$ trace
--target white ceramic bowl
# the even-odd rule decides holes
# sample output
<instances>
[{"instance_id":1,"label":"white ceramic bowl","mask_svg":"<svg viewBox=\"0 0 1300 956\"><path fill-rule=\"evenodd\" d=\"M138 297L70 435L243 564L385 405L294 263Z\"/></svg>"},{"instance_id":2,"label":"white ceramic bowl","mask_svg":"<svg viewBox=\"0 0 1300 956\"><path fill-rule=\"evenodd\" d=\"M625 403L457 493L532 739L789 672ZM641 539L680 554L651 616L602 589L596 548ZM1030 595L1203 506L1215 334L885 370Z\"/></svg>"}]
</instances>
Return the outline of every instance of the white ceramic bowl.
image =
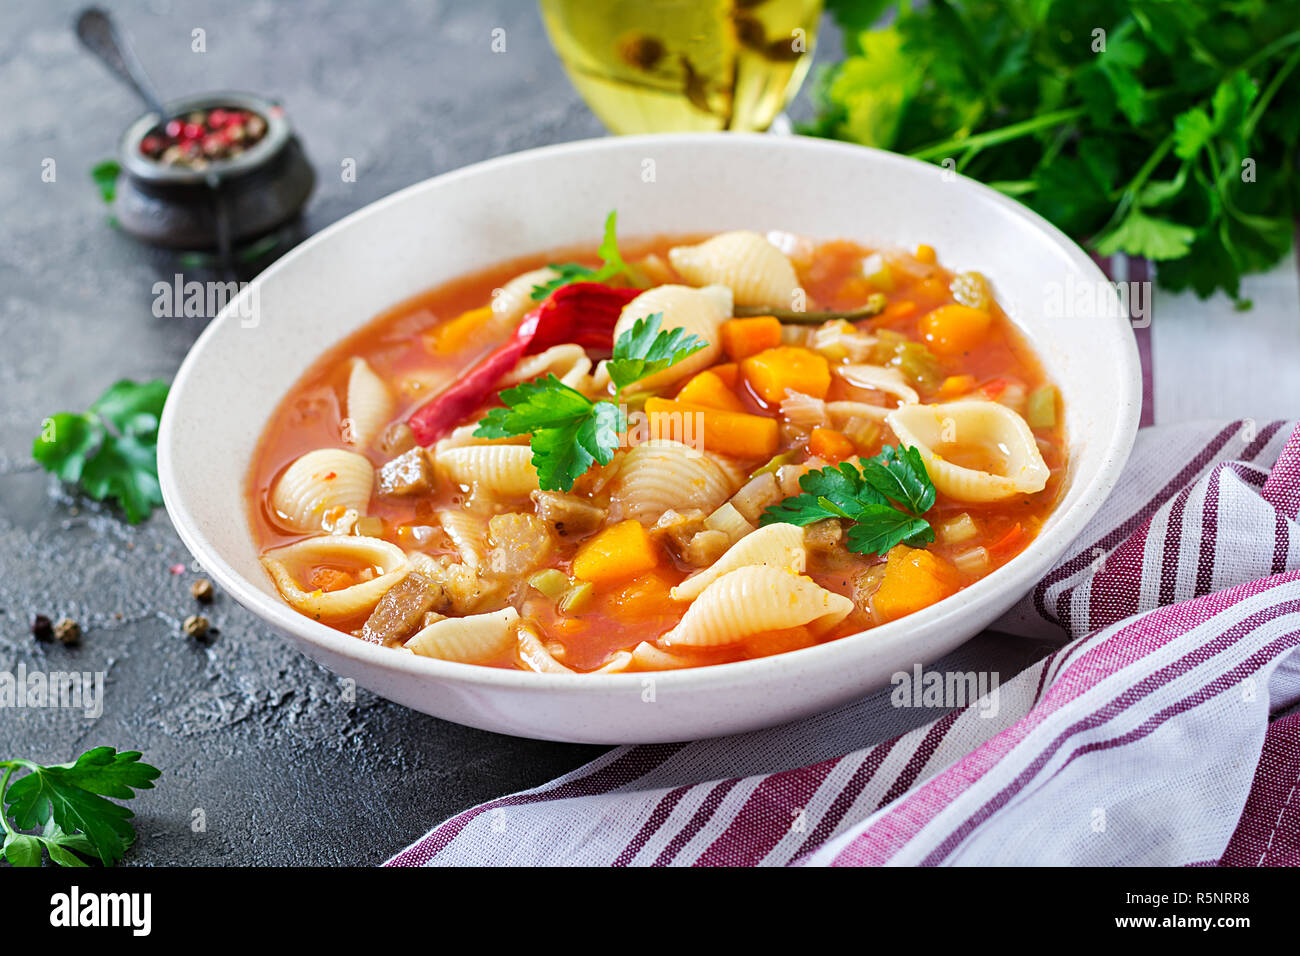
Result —
<instances>
[{"instance_id":1,"label":"white ceramic bowl","mask_svg":"<svg viewBox=\"0 0 1300 956\"><path fill-rule=\"evenodd\" d=\"M175 380L162 418L158 459L165 504L184 543L222 588L324 666L389 699L450 721L526 737L605 743L684 740L756 729L829 709L886 684L892 673L935 660L981 630L1029 590L1089 519L1112 487L1131 448L1140 409L1140 372L1131 330L1118 312L1047 318L1055 301L1075 302L1083 285L1115 297L1094 263L1055 227L992 190L929 165L879 151L812 139L754 135L690 134L604 139L548 147L495 159L422 182L366 207L331 226L270 267L214 320L190 351ZM296 380L325 349L389 306L461 274L504 260L591 240L611 207L625 236L751 228L906 246L930 242L947 268L984 271L1007 313L1027 334L1062 391L1072 458L1068 490L1036 540L1009 564L948 600L874 630L797 652L726 665L645 675L543 675L426 659L373 646L311 620L286 606L259 565L246 516L244 475L267 418ZM256 324L245 316L256 301Z\"/></svg>"}]
</instances>

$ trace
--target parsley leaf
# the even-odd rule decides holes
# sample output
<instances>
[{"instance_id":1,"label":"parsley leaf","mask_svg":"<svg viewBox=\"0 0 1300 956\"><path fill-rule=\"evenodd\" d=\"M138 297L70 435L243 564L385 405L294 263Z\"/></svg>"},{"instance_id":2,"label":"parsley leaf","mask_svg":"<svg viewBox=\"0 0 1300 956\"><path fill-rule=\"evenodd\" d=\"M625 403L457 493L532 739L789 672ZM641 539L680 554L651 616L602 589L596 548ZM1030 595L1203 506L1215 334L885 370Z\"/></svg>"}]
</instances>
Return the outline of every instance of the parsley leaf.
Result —
<instances>
[{"instance_id":1,"label":"parsley leaf","mask_svg":"<svg viewBox=\"0 0 1300 956\"><path fill-rule=\"evenodd\" d=\"M46 469L69 483L76 483L94 500L116 499L131 524L137 523L163 502L157 475L156 446L159 418L168 392L167 382L159 380L140 384L124 379L111 386L84 414L60 413L47 418L33 445L33 457Z\"/></svg>"},{"instance_id":2,"label":"parsley leaf","mask_svg":"<svg viewBox=\"0 0 1300 956\"><path fill-rule=\"evenodd\" d=\"M594 463L609 464L627 426L623 409L617 402L624 387L673 364L704 347L702 340L682 329L660 331L661 315L656 313L634 322L633 327L620 335L608 366L616 390L615 401L594 401L550 374L499 392L504 407L490 409L480 421L473 435L494 440L528 434L541 489L567 492Z\"/></svg>"},{"instance_id":3,"label":"parsley leaf","mask_svg":"<svg viewBox=\"0 0 1300 956\"><path fill-rule=\"evenodd\" d=\"M882 555L899 543L917 546L934 541L934 528L922 517L935 503L935 490L918 452L914 449L886 445L877 456L860 459L858 465L847 462L808 472L799 481L803 492L766 509L759 519L762 525L781 522L804 526L831 518L852 521L846 538L849 549L857 553Z\"/></svg>"},{"instance_id":4,"label":"parsley leaf","mask_svg":"<svg viewBox=\"0 0 1300 956\"><path fill-rule=\"evenodd\" d=\"M575 263L556 263L549 266L560 275L545 283L534 286L530 296L533 301L540 301L562 286L581 281L588 281L604 283L622 274L632 279L636 278L632 269L624 260L619 250L616 236L617 212L611 210L606 219L603 237L597 250L603 264L598 270Z\"/></svg>"},{"instance_id":5,"label":"parsley leaf","mask_svg":"<svg viewBox=\"0 0 1300 956\"><path fill-rule=\"evenodd\" d=\"M502 438L531 435L532 462L538 473L539 487L545 490L570 491L577 479L595 463L607 464L611 461L624 426L619 408L610 402L594 402L550 374L502 391L500 397L506 407L490 409L473 434L485 438Z\"/></svg>"},{"instance_id":6,"label":"parsley leaf","mask_svg":"<svg viewBox=\"0 0 1300 956\"><path fill-rule=\"evenodd\" d=\"M612 381L618 390L671 366L705 347L707 343L681 327L661 332L662 313L653 313L635 321L632 326L620 335L614 345L611 358L606 366Z\"/></svg>"},{"instance_id":7,"label":"parsley leaf","mask_svg":"<svg viewBox=\"0 0 1300 956\"><path fill-rule=\"evenodd\" d=\"M161 771L140 761L141 753L134 751L119 752L110 747L97 747L81 755L75 762L45 767L27 760L0 761L3 776L0 780L0 822L5 832L4 855L15 866L39 866L42 848L61 866L85 866L70 850L99 858L106 866L116 863L135 838L131 811L108 799L133 799L136 790L151 789ZM14 770L25 770L29 773L10 783ZM39 836L17 832L42 827Z\"/></svg>"}]
</instances>

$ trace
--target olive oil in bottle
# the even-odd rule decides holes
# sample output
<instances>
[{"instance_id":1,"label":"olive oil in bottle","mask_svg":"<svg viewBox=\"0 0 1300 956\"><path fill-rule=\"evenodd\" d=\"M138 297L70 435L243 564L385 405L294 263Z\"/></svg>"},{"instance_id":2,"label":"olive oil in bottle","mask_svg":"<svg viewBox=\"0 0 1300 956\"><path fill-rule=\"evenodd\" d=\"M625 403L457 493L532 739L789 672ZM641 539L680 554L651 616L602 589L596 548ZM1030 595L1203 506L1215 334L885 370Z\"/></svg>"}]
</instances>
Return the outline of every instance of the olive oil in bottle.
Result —
<instances>
[{"instance_id":1,"label":"olive oil in bottle","mask_svg":"<svg viewBox=\"0 0 1300 956\"><path fill-rule=\"evenodd\" d=\"M615 133L734 130L764 130L796 92L810 65L822 4L819 0L540 0L549 35L575 87L606 126Z\"/></svg>"}]
</instances>

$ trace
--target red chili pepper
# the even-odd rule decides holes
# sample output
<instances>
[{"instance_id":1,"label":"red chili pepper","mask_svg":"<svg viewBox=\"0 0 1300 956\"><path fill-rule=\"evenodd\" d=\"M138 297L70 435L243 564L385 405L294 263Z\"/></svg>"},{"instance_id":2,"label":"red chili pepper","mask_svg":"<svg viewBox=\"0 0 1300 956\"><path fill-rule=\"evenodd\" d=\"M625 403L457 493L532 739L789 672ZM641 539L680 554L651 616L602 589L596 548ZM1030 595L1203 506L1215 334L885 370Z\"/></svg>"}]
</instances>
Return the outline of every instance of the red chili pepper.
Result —
<instances>
[{"instance_id":1,"label":"red chili pepper","mask_svg":"<svg viewBox=\"0 0 1300 956\"><path fill-rule=\"evenodd\" d=\"M558 344L576 343L593 352L608 352L612 344L613 331L624 306L643 290L616 288L593 282L578 282L559 287L540 305L525 316L510 339L479 362L468 373L418 408L408 420L417 442L425 447L449 432L470 413L484 404L501 378L524 356L538 353Z\"/></svg>"},{"instance_id":2,"label":"red chili pepper","mask_svg":"<svg viewBox=\"0 0 1300 956\"><path fill-rule=\"evenodd\" d=\"M995 378L985 383L981 386L981 390L986 397L991 400L996 400L1008 387L1010 383L1005 378Z\"/></svg>"}]
</instances>

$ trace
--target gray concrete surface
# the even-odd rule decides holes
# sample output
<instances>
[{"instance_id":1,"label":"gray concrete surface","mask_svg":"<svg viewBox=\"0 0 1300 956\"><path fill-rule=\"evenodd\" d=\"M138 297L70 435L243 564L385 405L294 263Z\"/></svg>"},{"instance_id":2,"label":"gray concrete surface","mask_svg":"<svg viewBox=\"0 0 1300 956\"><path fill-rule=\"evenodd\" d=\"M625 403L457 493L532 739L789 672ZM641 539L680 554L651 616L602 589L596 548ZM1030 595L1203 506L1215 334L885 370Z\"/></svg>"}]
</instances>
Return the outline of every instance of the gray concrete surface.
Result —
<instances>
[{"instance_id":1,"label":"gray concrete surface","mask_svg":"<svg viewBox=\"0 0 1300 956\"><path fill-rule=\"evenodd\" d=\"M0 12L0 280L0 669L106 671L105 712L97 721L68 710L0 710L0 754L59 763L96 744L138 749L165 772L157 788L134 802L140 839L127 864L366 864L378 862L442 818L478 802L545 781L596 756L602 748L550 744L492 735L424 717L364 693L347 704L334 677L299 655L224 596L206 612L219 632L205 645L181 636L179 622L196 609L187 589L196 575L164 512L133 528L108 508L80 499L38 469L29 453L43 417L58 410L82 410L117 378L170 378L203 325L202 320L153 318L151 286L176 271L174 263L110 229L87 170L113 153L121 129L142 110L75 42L70 24L79 5L64 0L7 0ZM164 97L231 87L270 94L282 99L322 177L305 219L313 231L378 198L434 174L510 151L603 133L571 88L551 50L533 3L522 0L483 2L155 2L106 4L123 22ZM80 647L36 643L26 623L33 613L76 618L86 631ZM357 161L357 182L342 183L337 170L346 156ZM491 30L506 29L507 52L490 52ZM194 29L206 31L206 53L191 50ZM41 181L44 160L55 160L54 182Z\"/></svg>"}]
</instances>

